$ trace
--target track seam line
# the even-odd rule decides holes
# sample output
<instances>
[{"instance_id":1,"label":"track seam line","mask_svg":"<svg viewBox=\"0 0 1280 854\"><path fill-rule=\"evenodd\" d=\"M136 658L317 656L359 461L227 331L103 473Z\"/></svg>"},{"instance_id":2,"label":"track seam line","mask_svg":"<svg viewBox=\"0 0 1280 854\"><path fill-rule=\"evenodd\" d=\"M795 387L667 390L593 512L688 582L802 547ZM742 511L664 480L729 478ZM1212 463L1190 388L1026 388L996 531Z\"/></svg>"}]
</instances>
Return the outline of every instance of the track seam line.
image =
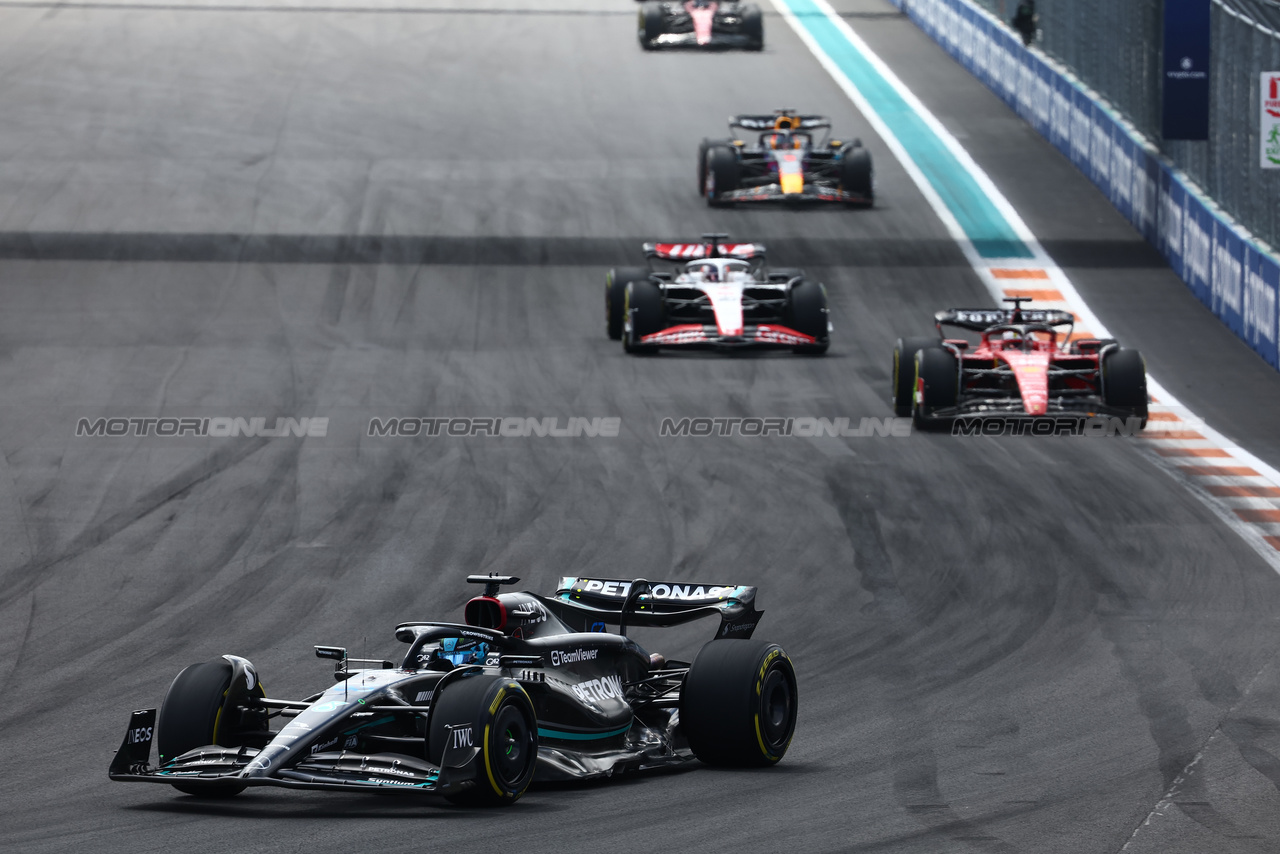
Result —
<instances>
[{"instance_id":1,"label":"track seam line","mask_svg":"<svg viewBox=\"0 0 1280 854\"><path fill-rule=\"evenodd\" d=\"M1127 851L1143 828L1147 827L1157 815L1162 816L1168 807L1176 803L1173 799L1179 792L1178 788L1187 778L1204 757L1214 741L1222 732L1222 724L1236 712L1250 697L1258 681L1266 670L1274 664L1277 656L1273 654L1269 660L1259 668L1237 701L1220 716L1213 730L1192 759L1184 767L1144 819L1135 828L1126 842L1116 853Z\"/></svg>"}]
</instances>

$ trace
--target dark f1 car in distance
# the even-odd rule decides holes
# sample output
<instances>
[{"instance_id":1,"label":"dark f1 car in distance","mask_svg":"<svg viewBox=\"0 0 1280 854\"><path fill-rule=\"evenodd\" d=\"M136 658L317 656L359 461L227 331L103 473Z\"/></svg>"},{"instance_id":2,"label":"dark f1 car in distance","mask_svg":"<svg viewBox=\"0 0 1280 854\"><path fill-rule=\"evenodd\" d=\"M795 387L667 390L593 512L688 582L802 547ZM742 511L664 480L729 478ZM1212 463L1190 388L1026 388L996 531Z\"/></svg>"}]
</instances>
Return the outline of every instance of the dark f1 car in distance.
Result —
<instances>
[{"instance_id":1,"label":"dark f1 car in distance","mask_svg":"<svg viewBox=\"0 0 1280 854\"><path fill-rule=\"evenodd\" d=\"M847 141L830 138L830 120L822 116L798 114L791 110L778 110L772 115L740 115L729 118L730 131L741 129L758 133L755 142L737 138L703 140L699 147L697 167L699 191L712 207L742 202L835 202L857 207L871 207L874 202L874 186L871 155L858 139ZM824 131L816 141L814 131Z\"/></svg>"},{"instance_id":2,"label":"dark f1 car in distance","mask_svg":"<svg viewBox=\"0 0 1280 854\"><path fill-rule=\"evenodd\" d=\"M940 338L899 338L893 353L893 405L897 416L912 415L919 427L943 426L956 417L1087 415L1097 414L1140 418L1144 426L1148 412L1145 364L1140 352L1119 346L1113 339L1070 339L1075 317L1068 311L1023 308L1026 297L1005 298L1014 307L1001 309L950 309L934 314ZM946 338L943 328L948 326L979 333L979 341L971 348L967 339ZM1065 335L1057 329L1066 326Z\"/></svg>"},{"instance_id":3,"label":"dark f1 car in distance","mask_svg":"<svg viewBox=\"0 0 1280 854\"><path fill-rule=\"evenodd\" d=\"M699 761L720 765L769 766L783 758L793 734L798 698L794 668L781 646L750 639L762 613L755 610L755 587L564 577L552 597L499 589L520 579L493 575L467 577L486 588L464 606L465 623L411 622L398 625L395 635L409 646L400 663L350 659L342 647L317 646L318 657L335 659L337 684L301 700L268 699L251 662L233 655L185 668L172 683L159 709L136 710L108 774L114 780L169 784L187 794L226 798L253 786L439 795L458 803L499 806L515 802L533 780L578 780ZM716 635L689 664L647 652L625 634L629 626L667 627L710 616L720 618ZM158 747L158 763L150 765L151 741Z\"/></svg>"},{"instance_id":4,"label":"dark f1 car in distance","mask_svg":"<svg viewBox=\"0 0 1280 854\"><path fill-rule=\"evenodd\" d=\"M830 329L825 287L804 277L802 269L767 267L765 247L756 243L726 244L727 234L703 234L703 243L647 243L643 248L651 267L617 267L607 272L605 296L607 334L614 340L622 339L627 353L653 353L662 348L707 349L789 349L799 354L820 355L828 350ZM664 270L654 269L654 261L672 262Z\"/></svg>"},{"instance_id":5,"label":"dark f1 car in distance","mask_svg":"<svg viewBox=\"0 0 1280 854\"><path fill-rule=\"evenodd\" d=\"M639 8L638 36L641 46L647 50L669 47L736 48L758 51L763 49L764 40L762 12L755 3L727 2L720 0L650 0Z\"/></svg>"}]
</instances>

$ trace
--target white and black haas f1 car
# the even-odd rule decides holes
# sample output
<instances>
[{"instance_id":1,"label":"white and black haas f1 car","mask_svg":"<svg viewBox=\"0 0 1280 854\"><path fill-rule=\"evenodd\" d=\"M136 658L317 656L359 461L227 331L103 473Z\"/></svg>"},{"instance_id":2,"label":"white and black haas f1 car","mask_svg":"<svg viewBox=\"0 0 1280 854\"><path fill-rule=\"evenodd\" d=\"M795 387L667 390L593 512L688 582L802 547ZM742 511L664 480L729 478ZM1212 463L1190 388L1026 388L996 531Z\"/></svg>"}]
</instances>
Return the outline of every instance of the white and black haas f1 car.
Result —
<instances>
[{"instance_id":1,"label":"white and black haas f1 car","mask_svg":"<svg viewBox=\"0 0 1280 854\"><path fill-rule=\"evenodd\" d=\"M727 234L704 234L702 243L651 243L643 245L650 267L615 267L606 274L605 304L607 333L611 339L621 339L627 352L635 354L652 353L662 349L789 349L799 354L820 355L828 351L830 336L826 291L822 284L805 278L800 268L767 268L765 246L754 243L727 243ZM656 270L655 262L671 262Z\"/></svg>"},{"instance_id":2,"label":"white and black haas f1 car","mask_svg":"<svg viewBox=\"0 0 1280 854\"><path fill-rule=\"evenodd\" d=\"M947 426L956 418L1088 416L1101 415L1139 419L1144 427L1149 412L1145 362L1137 350L1122 347L1112 339L1073 339L1074 316L1068 311L1022 308L1029 298L1013 296L1011 309L950 309L934 314L940 338L899 338L893 353L893 404L897 416L911 415L921 428ZM978 341L946 337L944 326L976 332Z\"/></svg>"},{"instance_id":3,"label":"white and black haas f1 car","mask_svg":"<svg viewBox=\"0 0 1280 854\"><path fill-rule=\"evenodd\" d=\"M755 142L739 138L704 139L699 147L697 167L698 187L711 207L751 202L774 202L793 203L820 202L840 203L855 207L871 207L874 203L874 181L871 155L858 139L847 141L830 138L830 119L815 115L802 115L790 110L780 110L771 115L740 115L729 118L730 131L746 130L756 133Z\"/></svg>"},{"instance_id":4,"label":"white and black haas f1 car","mask_svg":"<svg viewBox=\"0 0 1280 854\"><path fill-rule=\"evenodd\" d=\"M409 646L400 663L349 659L344 648L318 646L317 656L335 659L337 684L298 701L269 698L252 663L233 654L184 669L172 683L159 709L135 710L108 774L112 780L168 784L192 796L227 797L253 786L438 795L462 804L503 805L515 802L533 781L579 780L700 761L720 765L769 766L783 758L794 732L798 696L794 668L781 646L751 639L761 614L754 608L756 588L564 577L553 596L499 590L519 579L492 575L468 577L486 588L464 606L465 623L411 622L398 625L395 635ZM668 627L708 616L720 618L716 635L689 663L649 653L625 634L630 626Z\"/></svg>"},{"instance_id":5,"label":"white and black haas f1 car","mask_svg":"<svg viewBox=\"0 0 1280 854\"><path fill-rule=\"evenodd\" d=\"M713 48L735 48L758 51L764 47L763 17L760 7L753 3L729 2L722 0L651 0L640 7L638 15L638 40L645 50L673 47Z\"/></svg>"}]
</instances>

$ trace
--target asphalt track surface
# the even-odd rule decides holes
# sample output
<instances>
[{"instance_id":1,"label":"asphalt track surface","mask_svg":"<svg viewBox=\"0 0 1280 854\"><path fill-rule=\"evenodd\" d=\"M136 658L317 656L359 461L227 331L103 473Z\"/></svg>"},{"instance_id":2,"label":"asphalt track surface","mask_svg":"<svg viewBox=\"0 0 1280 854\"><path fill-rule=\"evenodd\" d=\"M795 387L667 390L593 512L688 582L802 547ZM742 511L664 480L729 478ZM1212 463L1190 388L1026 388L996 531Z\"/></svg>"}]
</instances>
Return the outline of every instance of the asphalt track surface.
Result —
<instances>
[{"instance_id":1,"label":"asphalt track surface","mask_svg":"<svg viewBox=\"0 0 1280 854\"><path fill-rule=\"evenodd\" d=\"M834 84L775 15L764 54L644 54L635 46L629 2L495 3L388 4L367 11L181 4L6 4L0 7L0 374L5 392L0 430L0 674L7 698L0 716L0 849L7 851L690 851L1269 852L1280 846L1279 577L1211 513L1123 440L895 438L660 438L663 416L886 417L892 339L926 331L934 309L989 301L927 205ZM310 645L337 642L373 656L399 652L389 629L403 619L456 618L466 597L463 574L508 571L542 592L567 573L759 584L766 616L757 634L783 643L798 665L803 708L787 759L767 772L695 771L592 785L534 789L510 811L478 812L402 799L259 790L224 803L107 781L105 770L132 709L156 704L180 667L230 651L253 659L273 696L310 694L329 679ZM1278 380L1203 310L1078 173L885 3L850 0L837 8L973 152L1110 328L1146 353L1153 372L1212 423L1275 465ZM642 239L687 239L712 228L771 245L777 264L801 264L828 285L837 337L828 357L671 355L633 360L603 335L602 270L633 259ZM827 113L876 152L879 204L873 211L708 210L694 193L693 149L728 114L785 106ZM619 416L619 438L367 438L368 418L421 415ZM77 418L157 416L329 416L327 438L74 438ZM640 638L670 655L695 651L701 627Z\"/></svg>"}]
</instances>

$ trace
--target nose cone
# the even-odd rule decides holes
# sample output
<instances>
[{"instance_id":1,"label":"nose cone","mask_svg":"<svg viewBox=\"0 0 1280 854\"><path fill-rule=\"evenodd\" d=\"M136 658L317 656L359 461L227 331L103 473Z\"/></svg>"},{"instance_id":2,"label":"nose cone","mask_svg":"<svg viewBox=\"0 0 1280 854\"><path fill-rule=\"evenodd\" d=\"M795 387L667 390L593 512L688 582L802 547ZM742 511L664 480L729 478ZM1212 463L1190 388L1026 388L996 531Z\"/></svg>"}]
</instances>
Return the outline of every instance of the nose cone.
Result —
<instances>
[{"instance_id":1,"label":"nose cone","mask_svg":"<svg viewBox=\"0 0 1280 854\"><path fill-rule=\"evenodd\" d=\"M780 188L784 195L798 194L802 193L804 184L803 163L801 156L791 152L780 153L776 154Z\"/></svg>"},{"instance_id":2,"label":"nose cone","mask_svg":"<svg viewBox=\"0 0 1280 854\"><path fill-rule=\"evenodd\" d=\"M1041 352L1000 351L1000 356L1013 368L1026 413L1033 416L1046 414L1048 401L1048 376L1049 354Z\"/></svg>"}]
</instances>

